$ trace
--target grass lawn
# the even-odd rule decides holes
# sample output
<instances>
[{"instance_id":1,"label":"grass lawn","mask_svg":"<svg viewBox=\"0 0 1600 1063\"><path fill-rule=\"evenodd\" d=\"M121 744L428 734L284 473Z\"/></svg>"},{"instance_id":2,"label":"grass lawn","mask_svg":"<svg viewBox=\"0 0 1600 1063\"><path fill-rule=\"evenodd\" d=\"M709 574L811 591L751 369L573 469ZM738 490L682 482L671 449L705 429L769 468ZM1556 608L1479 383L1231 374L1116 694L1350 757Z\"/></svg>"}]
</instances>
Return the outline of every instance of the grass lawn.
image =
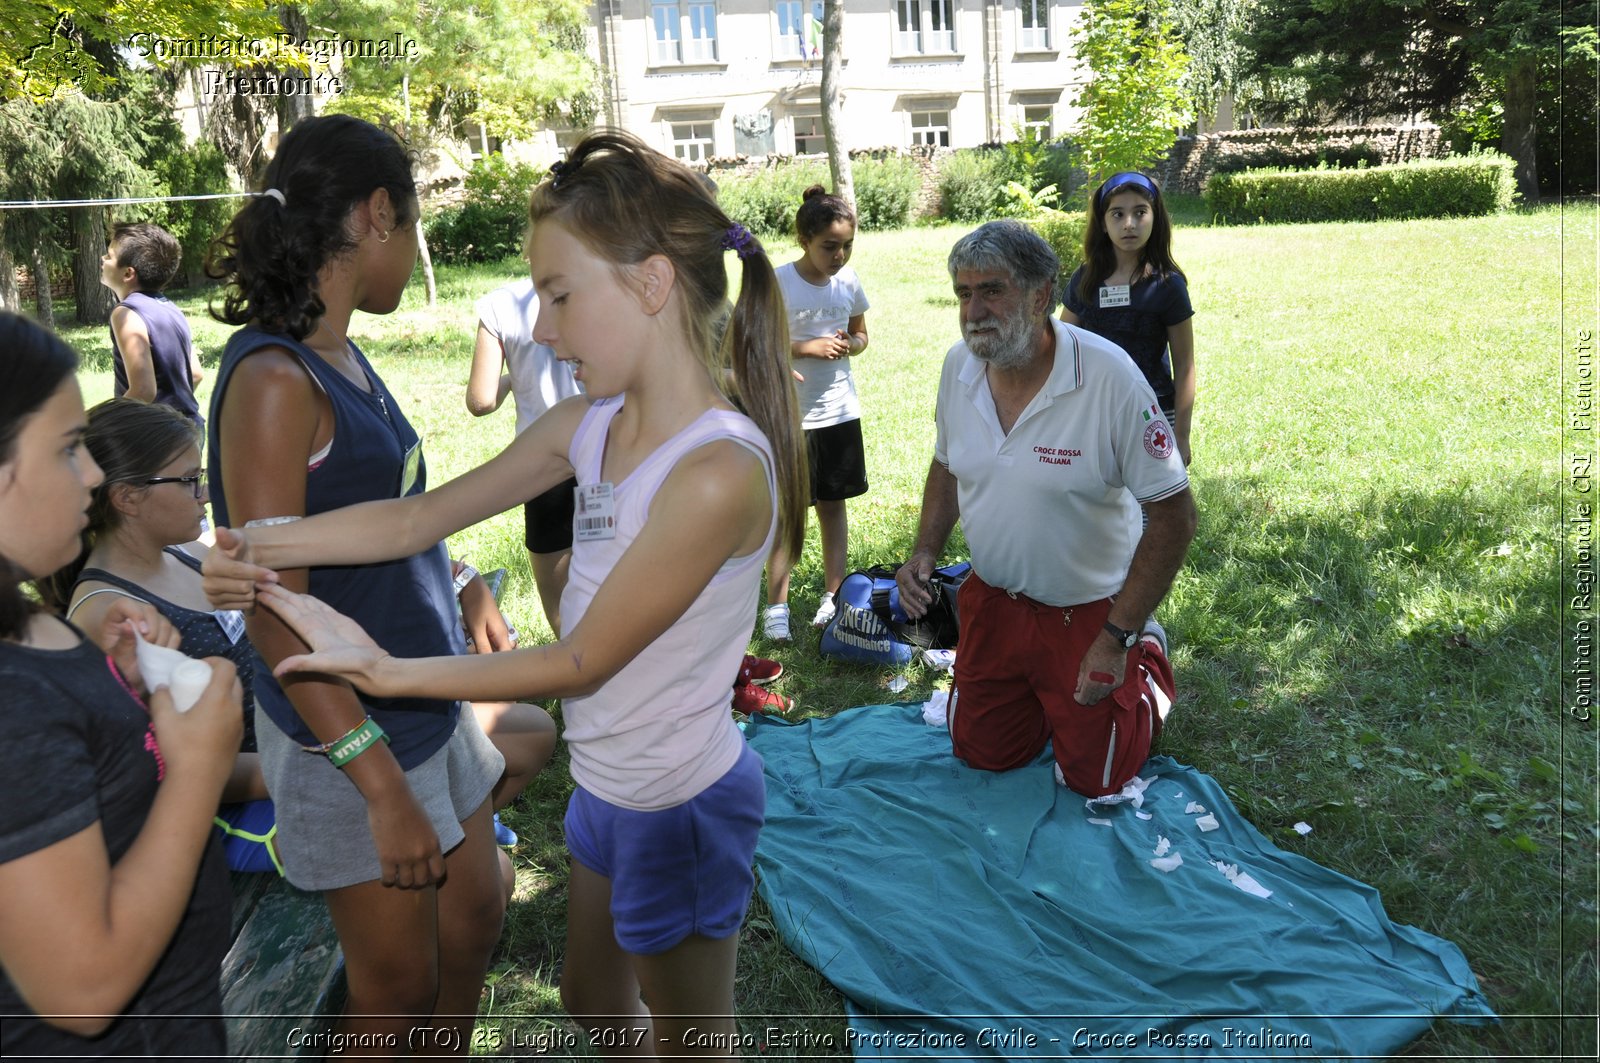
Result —
<instances>
[{"instance_id":1,"label":"grass lawn","mask_svg":"<svg viewBox=\"0 0 1600 1063\"><path fill-rule=\"evenodd\" d=\"M1412 1056L1592 1055L1595 1049L1596 751L1594 728L1563 713L1558 555L1562 482L1561 293L1593 306L1596 260L1591 207L1583 234L1568 216L1566 256L1557 254L1564 217L1550 206L1489 219L1207 228L1190 205L1174 247L1190 278L1200 379L1193 466L1201 530L1161 617L1172 637L1181 698L1160 750L1216 776L1248 819L1283 846L1379 888L1391 918L1448 938L1462 947L1504 1024L1490 1029L1439 1025L1409 1049ZM899 560L910 550L933 436L933 403L941 357L958 332L943 258L960 229L922 228L859 238L854 263L870 296L871 349L857 362L872 492L851 509L852 566ZM511 437L512 412L475 422L463 407L477 295L518 272L513 263L442 273L438 309L423 308L420 281L390 318L359 318L353 328L425 437L435 483L484 459ZM563 949L566 862L559 826L570 783L563 755L504 817L520 834L517 895L483 1004L483 1027L535 1047L563 1025L556 988ZM743 931L737 992L743 1025L843 1033L841 998L781 945L759 900ZM936 677L913 668L904 694L887 693L888 673L820 661L811 629L800 627L792 647L753 646L787 666L778 689L798 699L800 715L827 715L863 703L926 698ZM545 631L521 543L521 509L459 535L451 547L482 569L507 566L506 612L526 635ZM105 328L65 331L86 357L89 401L111 393ZM814 530L794 575L795 614L803 626L820 590L821 552ZM179 293L212 366L228 330L203 317L204 293ZM1289 828L1299 819L1316 828L1303 839Z\"/></svg>"}]
</instances>

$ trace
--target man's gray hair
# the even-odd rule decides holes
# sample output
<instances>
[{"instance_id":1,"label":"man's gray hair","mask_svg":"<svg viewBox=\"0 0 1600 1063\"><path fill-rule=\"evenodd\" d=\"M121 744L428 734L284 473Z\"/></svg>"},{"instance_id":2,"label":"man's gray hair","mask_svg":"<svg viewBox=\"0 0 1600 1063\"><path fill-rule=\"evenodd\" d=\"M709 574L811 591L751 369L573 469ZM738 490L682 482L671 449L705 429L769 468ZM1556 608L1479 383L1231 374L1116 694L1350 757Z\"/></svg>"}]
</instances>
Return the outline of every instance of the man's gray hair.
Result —
<instances>
[{"instance_id":1,"label":"man's gray hair","mask_svg":"<svg viewBox=\"0 0 1600 1063\"><path fill-rule=\"evenodd\" d=\"M1059 258L1049 244L1030 226L1011 218L985 223L956 242L948 256L948 269L953 281L958 270L997 271L1009 274L1021 289L1032 292L1044 285L1054 289L1060 273Z\"/></svg>"}]
</instances>

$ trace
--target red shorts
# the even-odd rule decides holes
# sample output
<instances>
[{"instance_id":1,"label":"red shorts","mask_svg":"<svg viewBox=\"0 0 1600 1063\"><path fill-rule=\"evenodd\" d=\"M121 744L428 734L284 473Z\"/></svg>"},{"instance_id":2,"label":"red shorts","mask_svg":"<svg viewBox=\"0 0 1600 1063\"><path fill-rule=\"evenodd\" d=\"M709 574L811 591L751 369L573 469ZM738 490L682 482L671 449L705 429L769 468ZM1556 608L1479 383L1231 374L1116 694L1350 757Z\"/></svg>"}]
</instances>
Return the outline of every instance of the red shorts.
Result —
<instances>
[{"instance_id":1,"label":"red shorts","mask_svg":"<svg viewBox=\"0 0 1600 1063\"><path fill-rule=\"evenodd\" d=\"M1033 761L1048 740L1067 786L1090 797L1117 792L1141 767L1162 724L1157 701L1172 702L1174 687L1170 665L1154 640L1143 640L1128 652L1123 684L1096 705L1079 705L1073 698L1083 655L1102 630L1111 606L1110 598L1069 607L1054 607L986 585L974 572L963 584L957 598L962 631L947 719L954 753L971 767L1002 772Z\"/></svg>"}]
</instances>

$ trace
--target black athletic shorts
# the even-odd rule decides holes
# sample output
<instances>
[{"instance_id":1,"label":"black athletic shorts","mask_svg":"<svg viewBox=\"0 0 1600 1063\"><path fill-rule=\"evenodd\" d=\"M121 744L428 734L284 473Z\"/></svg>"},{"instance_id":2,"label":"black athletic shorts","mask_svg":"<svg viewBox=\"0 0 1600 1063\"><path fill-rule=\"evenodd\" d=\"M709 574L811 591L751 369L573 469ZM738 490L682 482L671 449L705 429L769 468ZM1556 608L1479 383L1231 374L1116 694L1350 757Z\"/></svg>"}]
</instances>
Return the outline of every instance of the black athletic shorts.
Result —
<instances>
[{"instance_id":1,"label":"black athletic shorts","mask_svg":"<svg viewBox=\"0 0 1600 1063\"><path fill-rule=\"evenodd\" d=\"M535 554L554 553L571 549L573 541L576 478L570 479L527 502L524 507L526 549Z\"/></svg>"},{"instance_id":2,"label":"black athletic shorts","mask_svg":"<svg viewBox=\"0 0 1600 1063\"><path fill-rule=\"evenodd\" d=\"M838 501L862 495L868 491L861 423L858 418L834 425L805 430L812 488L812 501Z\"/></svg>"}]
</instances>

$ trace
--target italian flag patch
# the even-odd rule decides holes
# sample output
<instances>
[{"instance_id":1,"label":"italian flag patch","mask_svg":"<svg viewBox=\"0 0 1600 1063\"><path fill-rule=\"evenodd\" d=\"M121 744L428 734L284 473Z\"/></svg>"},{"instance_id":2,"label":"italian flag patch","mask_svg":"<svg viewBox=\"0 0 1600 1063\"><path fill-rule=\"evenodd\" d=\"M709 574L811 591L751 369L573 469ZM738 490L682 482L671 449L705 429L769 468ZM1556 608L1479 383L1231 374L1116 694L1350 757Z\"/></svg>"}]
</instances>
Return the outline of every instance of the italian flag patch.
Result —
<instances>
[{"instance_id":1,"label":"italian flag patch","mask_svg":"<svg viewBox=\"0 0 1600 1063\"><path fill-rule=\"evenodd\" d=\"M1153 404L1144 410L1142 416L1144 422L1148 422L1163 415L1158 404Z\"/></svg>"}]
</instances>

